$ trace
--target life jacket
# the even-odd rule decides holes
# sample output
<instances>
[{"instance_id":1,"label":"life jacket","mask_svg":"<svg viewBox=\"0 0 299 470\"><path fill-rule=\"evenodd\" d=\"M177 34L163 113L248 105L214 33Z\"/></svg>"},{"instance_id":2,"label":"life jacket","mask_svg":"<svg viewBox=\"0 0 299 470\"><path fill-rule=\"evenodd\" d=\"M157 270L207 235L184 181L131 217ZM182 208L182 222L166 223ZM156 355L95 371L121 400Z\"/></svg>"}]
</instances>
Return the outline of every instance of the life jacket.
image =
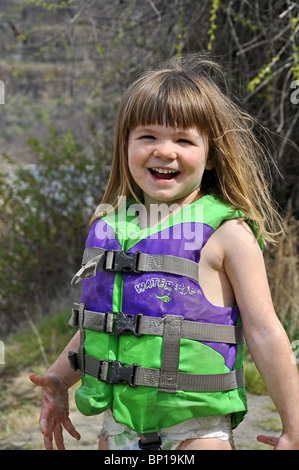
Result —
<instances>
[{"instance_id":1,"label":"life jacket","mask_svg":"<svg viewBox=\"0 0 299 470\"><path fill-rule=\"evenodd\" d=\"M70 363L75 370L80 369L82 383L75 395L77 407L85 415L95 415L111 408L116 421L126 425L140 434L155 433L162 428L169 427L194 417L224 414L232 414L232 429L237 426L246 412L246 394L244 386L243 359L243 334L238 306L226 307L215 306L205 297L198 278L198 266L202 248L215 230L225 220L244 217L242 213L212 196L207 195L172 215L162 223L140 231L135 209L137 205L131 202L121 211L109 214L95 221L92 225L87 239L81 267L72 282L82 281L82 294L80 304L75 304L70 324L80 328L80 344L78 352L69 352Z\"/></svg>"}]
</instances>

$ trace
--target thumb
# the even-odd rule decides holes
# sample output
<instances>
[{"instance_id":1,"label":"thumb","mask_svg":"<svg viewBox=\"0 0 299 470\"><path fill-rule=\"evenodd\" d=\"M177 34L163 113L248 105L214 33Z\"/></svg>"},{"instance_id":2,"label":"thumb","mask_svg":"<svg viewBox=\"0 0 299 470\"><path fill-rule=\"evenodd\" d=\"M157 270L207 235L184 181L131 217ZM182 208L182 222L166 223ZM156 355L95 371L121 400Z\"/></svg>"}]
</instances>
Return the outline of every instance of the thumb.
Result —
<instances>
[{"instance_id":1,"label":"thumb","mask_svg":"<svg viewBox=\"0 0 299 470\"><path fill-rule=\"evenodd\" d=\"M38 375L40 374L33 373L31 375L30 373L29 379L36 385L37 385L41 386L42 384L42 376Z\"/></svg>"},{"instance_id":2,"label":"thumb","mask_svg":"<svg viewBox=\"0 0 299 470\"><path fill-rule=\"evenodd\" d=\"M31 373L33 374L30 374L29 378L31 381L33 383L38 386L44 387L43 386L47 385L48 381L47 378L41 375L35 373Z\"/></svg>"},{"instance_id":3,"label":"thumb","mask_svg":"<svg viewBox=\"0 0 299 470\"><path fill-rule=\"evenodd\" d=\"M257 441L261 442L265 444L270 445L274 447L277 445L279 439L275 437L267 436L263 435L259 435L258 437L257 435Z\"/></svg>"}]
</instances>

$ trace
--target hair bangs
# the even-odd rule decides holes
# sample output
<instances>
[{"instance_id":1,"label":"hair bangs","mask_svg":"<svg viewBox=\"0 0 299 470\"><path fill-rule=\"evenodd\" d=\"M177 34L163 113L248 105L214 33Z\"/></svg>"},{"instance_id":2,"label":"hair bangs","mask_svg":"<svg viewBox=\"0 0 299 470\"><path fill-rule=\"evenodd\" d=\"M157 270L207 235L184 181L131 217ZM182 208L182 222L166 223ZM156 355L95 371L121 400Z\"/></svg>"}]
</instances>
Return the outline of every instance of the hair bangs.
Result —
<instances>
[{"instance_id":1,"label":"hair bangs","mask_svg":"<svg viewBox=\"0 0 299 470\"><path fill-rule=\"evenodd\" d=\"M166 125L171 127L184 128L190 128L195 127L201 132L207 133L209 128L207 107L204 101L200 88L182 72L170 70L166 71L159 71L155 74L149 74L142 77L142 80L138 80L135 84L134 102L130 103L127 122L130 130L135 128L140 125L144 126L149 125Z\"/></svg>"}]
</instances>

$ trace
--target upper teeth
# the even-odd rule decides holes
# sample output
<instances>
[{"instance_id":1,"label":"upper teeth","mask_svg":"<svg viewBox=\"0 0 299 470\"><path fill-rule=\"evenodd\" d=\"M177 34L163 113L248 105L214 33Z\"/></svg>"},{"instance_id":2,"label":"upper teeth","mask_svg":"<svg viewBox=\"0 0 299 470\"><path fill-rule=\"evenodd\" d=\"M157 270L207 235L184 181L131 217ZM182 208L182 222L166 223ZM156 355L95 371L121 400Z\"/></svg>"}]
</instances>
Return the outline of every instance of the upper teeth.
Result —
<instances>
[{"instance_id":1,"label":"upper teeth","mask_svg":"<svg viewBox=\"0 0 299 470\"><path fill-rule=\"evenodd\" d=\"M177 170L171 169L154 168L151 169L154 171L160 173L166 173L164 174L171 173L177 173Z\"/></svg>"}]
</instances>

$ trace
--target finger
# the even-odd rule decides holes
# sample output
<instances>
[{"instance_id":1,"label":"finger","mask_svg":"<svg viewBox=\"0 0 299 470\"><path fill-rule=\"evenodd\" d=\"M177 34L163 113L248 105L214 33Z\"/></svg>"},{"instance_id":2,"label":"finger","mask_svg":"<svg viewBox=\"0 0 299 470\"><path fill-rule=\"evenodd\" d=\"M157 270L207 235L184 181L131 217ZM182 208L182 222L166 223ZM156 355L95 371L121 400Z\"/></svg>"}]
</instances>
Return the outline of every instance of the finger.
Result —
<instances>
[{"instance_id":1,"label":"finger","mask_svg":"<svg viewBox=\"0 0 299 470\"><path fill-rule=\"evenodd\" d=\"M48 436L52 434L53 430L53 425L49 420L48 418L40 418L40 429L41 431L44 436Z\"/></svg>"},{"instance_id":2,"label":"finger","mask_svg":"<svg viewBox=\"0 0 299 470\"><path fill-rule=\"evenodd\" d=\"M42 386L43 384L43 376L40 375L35 373L31 373L33 374L30 374L29 378L35 385Z\"/></svg>"},{"instance_id":3,"label":"finger","mask_svg":"<svg viewBox=\"0 0 299 470\"><path fill-rule=\"evenodd\" d=\"M54 436L56 445L58 450L65 450L64 442L63 437L62 427L60 423L56 423L55 427L54 428Z\"/></svg>"},{"instance_id":4,"label":"finger","mask_svg":"<svg viewBox=\"0 0 299 470\"><path fill-rule=\"evenodd\" d=\"M32 373L31 375L30 373L29 379L36 385L43 387L51 386L53 383L53 378L49 376L45 376L34 373Z\"/></svg>"},{"instance_id":5,"label":"finger","mask_svg":"<svg viewBox=\"0 0 299 470\"><path fill-rule=\"evenodd\" d=\"M79 434L74 426L71 421L69 417L67 417L62 423L64 427L68 432L71 436L78 440L82 439L81 438L81 435Z\"/></svg>"},{"instance_id":6,"label":"finger","mask_svg":"<svg viewBox=\"0 0 299 470\"><path fill-rule=\"evenodd\" d=\"M44 441L44 445L47 451L48 450L53 450L53 442L52 440L53 436L52 432L50 433L46 433L48 434L43 433Z\"/></svg>"},{"instance_id":7,"label":"finger","mask_svg":"<svg viewBox=\"0 0 299 470\"><path fill-rule=\"evenodd\" d=\"M50 437L50 438L52 442L52 436L56 422L53 418L52 413L50 408L43 408L41 413L39 422L40 426L40 429L42 433L45 437Z\"/></svg>"},{"instance_id":8,"label":"finger","mask_svg":"<svg viewBox=\"0 0 299 470\"><path fill-rule=\"evenodd\" d=\"M29 378L32 383L43 388L44 392L49 386L50 388L52 384L51 382L51 378L37 374L34 373L29 376Z\"/></svg>"},{"instance_id":9,"label":"finger","mask_svg":"<svg viewBox=\"0 0 299 470\"><path fill-rule=\"evenodd\" d=\"M47 451L48 450L53 450L53 446L52 439L49 437L44 436L44 445Z\"/></svg>"},{"instance_id":10,"label":"finger","mask_svg":"<svg viewBox=\"0 0 299 470\"><path fill-rule=\"evenodd\" d=\"M270 445L274 447L276 446L278 442L278 438L269 436L261 435L260 434L257 438L258 441L268 445Z\"/></svg>"}]
</instances>

